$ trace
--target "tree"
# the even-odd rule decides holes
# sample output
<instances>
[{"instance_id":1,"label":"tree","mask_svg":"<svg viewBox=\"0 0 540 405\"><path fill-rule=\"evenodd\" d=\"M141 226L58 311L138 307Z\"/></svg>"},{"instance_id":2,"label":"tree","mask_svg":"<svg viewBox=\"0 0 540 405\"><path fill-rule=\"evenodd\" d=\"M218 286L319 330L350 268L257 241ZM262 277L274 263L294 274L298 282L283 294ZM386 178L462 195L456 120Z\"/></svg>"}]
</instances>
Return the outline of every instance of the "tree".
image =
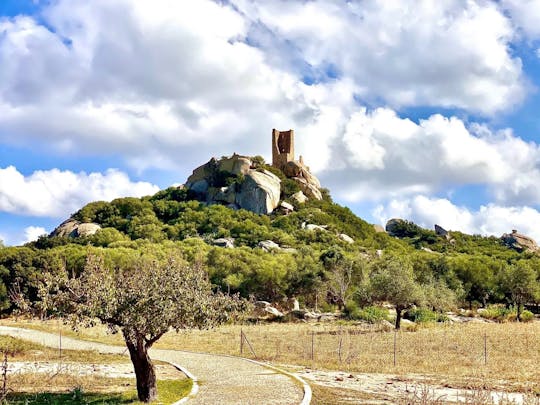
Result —
<instances>
[{"instance_id":1,"label":"tree","mask_svg":"<svg viewBox=\"0 0 540 405\"><path fill-rule=\"evenodd\" d=\"M420 285L415 281L412 265L406 260L396 257L388 257L375 263L373 267L368 286L368 293L373 301L387 301L394 305L396 309L396 317L395 328L400 330L400 323L404 311L414 305L418 305L424 302L424 297Z\"/></svg>"},{"instance_id":2,"label":"tree","mask_svg":"<svg viewBox=\"0 0 540 405\"><path fill-rule=\"evenodd\" d=\"M523 261L519 261L512 265L506 266L503 270L501 277L501 286L503 293L509 297L513 305L515 305L517 313L517 322L521 321L521 315L524 304L526 304L528 300L534 300L540 292L539 284L536 278L536 272L529 264Z\"/></svg>"},{"instance_id":3,"label":"tree","mask_svg":"<svg viewBox=\"0 0 540 405\"><path fill-rule=\"evenodd\" d=\"M327 279L327 296L338 305L339 310L343 309L345 304L352 294L350 288L353 282L353 262L345 256L341 250L337 248L331 248L323 253L320 257L320 259L324 267L327 271L326 275Z\"/></svg>"},{"instance_id":4,"label":"tree","mask_svg":"<svg viewBox=\"0 0 540 405\"><path fill-rule=\"evenodd\" d=\"M112 332L122 332L135 371L139 401L151 402L157 395L155 370L147 351L155 342L171 328L178 330L186 328L202 328L209 327L228 320L231 316L245 308L245 303L236 296L227 296L220 293L213 293L204 268L198 263L189 266L178 254L172 254L165 260L160 261L146 257L138 258L121 268L113 269L106 265L103 256L89 255L82 275L77 278L68 278L67 272L62 272L61 277L55 277L49 274L45 277L40 296L42 303L46 302L49 309L56 310L56 314L65 314L74 327L81 324L90 326L97 319L108 326Z\"/></svg>"}]
</instances>

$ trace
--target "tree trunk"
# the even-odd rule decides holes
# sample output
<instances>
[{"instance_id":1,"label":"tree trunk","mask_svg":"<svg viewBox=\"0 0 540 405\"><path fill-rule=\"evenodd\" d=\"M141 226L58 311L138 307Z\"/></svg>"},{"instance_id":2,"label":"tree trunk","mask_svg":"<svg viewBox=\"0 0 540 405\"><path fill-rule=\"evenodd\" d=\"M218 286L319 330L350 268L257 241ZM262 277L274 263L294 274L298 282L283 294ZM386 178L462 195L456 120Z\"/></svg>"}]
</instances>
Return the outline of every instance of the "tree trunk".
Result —
<instances>
[{"instance_id":1,"label":"tree trunk","mask_svg":"<svg viewBox=\"0 0 540 405\"><path fill-rule=\"evenodd\" d=\"M521 316L522 310L523 308L521 304L517 303L516 307L517 309L517 322L521 322Z\"/></svg>"},{"instance_id":2,"label":"tree trunk","mask_svg":"<svg viewBox=\"0 0 540 405\"><path fill-rule=\"evenodd\" d=\"M131 360L133 364L136 377L137 390L138 394L138 399L142 402L149 403L155 399L157 395L156 378L154 367L148 354L148 350L142 336L138 336L134 339L123 334L129 351Z\"/></svg>"},{"instance_id":3,"label":"tree trunk","mask_svg":"<svg viewBox=\"0 0 540 405\"><path fill-rule=\"evenodd\" d=\"M401 320L402 316L402 310L400 307L396 307L396 316L395 329L398 330L400 329Z\"/></svg>"}]
</instances>

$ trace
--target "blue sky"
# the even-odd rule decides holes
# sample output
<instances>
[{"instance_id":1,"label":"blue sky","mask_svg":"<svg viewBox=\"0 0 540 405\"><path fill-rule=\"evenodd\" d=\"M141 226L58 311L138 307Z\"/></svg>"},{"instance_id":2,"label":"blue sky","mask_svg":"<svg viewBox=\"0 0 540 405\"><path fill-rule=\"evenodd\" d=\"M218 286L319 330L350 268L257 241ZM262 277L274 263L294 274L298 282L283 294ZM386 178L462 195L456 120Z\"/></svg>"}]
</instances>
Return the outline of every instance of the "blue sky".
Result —
<instances>
[{"instance_id":1,"label":"blue sky","mask_svg":"<svg viewBox=\"0 0 540 405\"><path fill-rule=\"evenodd\" d=\"M0 0L0 238L6 244L19 244L48 232L88 201L146 195L176 183L183 183L193 168L213 157L237 153L270 157L270 129L296 129L296 149L336 199L370 222L383 224L391 217L404 217L429 228L437 223L448 229L498 235L515 228L540 240L540 0L405 0L401 1L267 0L192 1L158 0L56 0L52 1Z\"/></svg>"}]
</instances>

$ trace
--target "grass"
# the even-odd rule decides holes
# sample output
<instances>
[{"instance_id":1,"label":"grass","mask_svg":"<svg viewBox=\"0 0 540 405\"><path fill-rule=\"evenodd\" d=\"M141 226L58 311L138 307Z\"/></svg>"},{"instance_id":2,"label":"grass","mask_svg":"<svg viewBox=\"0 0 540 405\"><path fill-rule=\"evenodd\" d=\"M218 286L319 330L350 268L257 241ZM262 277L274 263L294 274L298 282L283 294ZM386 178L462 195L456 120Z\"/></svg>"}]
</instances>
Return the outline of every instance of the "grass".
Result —
<instances>
[{"instance_id":1,"label":"grass","mask_svg":"<svg viewBox=\"0 0 540 405\"><path fill-rule=\"evenodd\" d=\"M81 376L77 371L77 366L81 364L125 364L132 366L127 357L113 354L102 354L91 351L85 351L63 350L61 357L58 350L53 349L33 343L7 336L0 336L0 352L4 351L9 354L8 362L58 363L58 367L50 371L37 373L20 373L8 374L8 386L12 392L8 396L8 404L138 404L134 378L110 378L98 375ZM160 366L156 369L159 379L157 383L158 387L158 398L155 404L170 404L187 395L191 390L192 382L171 366L164 366L162 362L157 362Z\"/></svg>"},{"instance_id":2,"label":"grass","mask_svg":"<svg viewBox=\"0 0 540 405\"><path fill-rule=\"evenodd\" d=\"M46 347L38 344L7 336L0 335L0 352L7 352L11 361L57 362L55 361L100 364L125 363L130 361L124 356L109 354L103 354L93 351L62 350L61 354L59 350Z\"/></svg>"},{"instance_id":3,"label":"grass","mask_svg":"<svg viewBox=\"0 0 540 405\"><path fill-rule=\"evenodd\" d=\"M124 404L137 405L144 404L137 400L136 389L131 389L127 391L118 393L104 393L88 392L77 387L68 392L13 393L7 396L8 403L16 405L21 404L54 404L63 405L98 404L102 405L109 404ZM157 382L158 390L158 397L154 403L157 404L170 404L187 395L191 391L192 381L187 379L181 380L160 380Z\"/></svg>"},{"instance_id":4,"label":"grass","mask_svg":"<svg viewBox=\"0 0 540 405\"><path fill-rule=\"evenodd\" d=\"M256 357L251 353L249 347L245 344L243 356L283 364L299 365L319 369L341 370L361 373L419 374L428 376L436 381L454 386L465 387L481 382L491 389L498 389L504 384L507 389L522 390L540 390L540 322L524 323L473 323L434 325L419 328L415 331L401 331L396 334L392 331L382 331L376 326L345 324L290 324L282 323L251 325L231 325L209 330L166 334L156 343L155 348L162 348L239 355L241 329L246 335L254 350ZM85 339L123 345L122 339L117 335L107 335L103 326L83 330L79 333L71 332L66 328L63 333ZM57 323L25 321L16 325L51 331L58 331ZM396 339L396 363L394 366L394 335ZM487 359L484 352L484 338L486 343ZM2 321L3 324L14 324L9 321ZM312 339L314 351L312 360Z\"/></svg>"}]
</instances>

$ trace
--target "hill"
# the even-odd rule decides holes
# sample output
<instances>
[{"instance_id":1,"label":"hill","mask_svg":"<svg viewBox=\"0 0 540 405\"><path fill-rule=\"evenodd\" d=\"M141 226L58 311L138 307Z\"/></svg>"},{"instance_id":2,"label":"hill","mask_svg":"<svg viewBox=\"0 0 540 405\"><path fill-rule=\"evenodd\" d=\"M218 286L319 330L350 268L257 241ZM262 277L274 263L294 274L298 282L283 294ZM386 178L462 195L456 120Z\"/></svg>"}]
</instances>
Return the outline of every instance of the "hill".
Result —
<instances>
[{"instance_id":1,"label":"hill","mask_svg":"<svg viewBox=\"0 0 540 405\"><path fill-rule=\"evenodd\" d=\"M512 266L525 266L533 272L536 290L540 276L540 260L534 253L509 248L498 238L452 232L450 236L421 228L405 221L390 235L356 216L347 208L333 202L328 190L323 189L302 161L288 161L279 168L266 164L261 157L235 156L213 159L195 170L184 186L165 189L152 196L93 202L81 208L52 233L24 246L0 248L0 308L9 312L8 290L15 285L32 297L36 297L36 282L42 272L65 266L75 276L82 271L86 256L91 252L104 255L109 263L119 266L130 257L144 254L162 258L172 249L180 250L188 261L203 261L216 288L278 303L296 296L304 306L345 307L346 312L378 300L369 283L381 270L410 268L414 283L423 291L422 303L435 310L443 310L459 302L484 306L490 303L513 303L512 290L504 282Z\"/></svg>"}]
</instances>

